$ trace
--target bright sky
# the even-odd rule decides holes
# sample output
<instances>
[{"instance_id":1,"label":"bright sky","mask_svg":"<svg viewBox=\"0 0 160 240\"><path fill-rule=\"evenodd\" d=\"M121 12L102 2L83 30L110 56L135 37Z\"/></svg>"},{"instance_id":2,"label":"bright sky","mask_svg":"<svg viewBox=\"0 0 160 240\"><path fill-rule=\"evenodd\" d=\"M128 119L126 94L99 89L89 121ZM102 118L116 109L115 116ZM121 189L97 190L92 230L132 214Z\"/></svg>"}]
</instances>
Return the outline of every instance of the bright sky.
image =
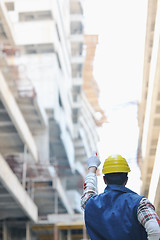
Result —
<instances>
[{"instance_id":1,"label":"bright sky","mask_svg":"<svg viewBox=\"0 0 160 240\"><path fill-rule=\"evenodd\" d=\"M144 50L145 34L146 29L147 1L145 0L90 0L85 0L84 4L85 8L85 34L99 34L99 43L97 47L96 55L94 63L94 75L100 90L100 103L108 118L109 123L104 125L99 131L100 136L99 149L99 153L102 164L104 160L108 155L116 153L123 155L129 163L131 169L131 173L129 173L129 182L126 186L139 193L140 189L140 172L136 162L136 155L138 136L137 109L137 102L140 98L143 72ZM99 192L102 192L105 186L101 182L102 176L98 178L99 186Z\"/></svg>"}]
</instances>

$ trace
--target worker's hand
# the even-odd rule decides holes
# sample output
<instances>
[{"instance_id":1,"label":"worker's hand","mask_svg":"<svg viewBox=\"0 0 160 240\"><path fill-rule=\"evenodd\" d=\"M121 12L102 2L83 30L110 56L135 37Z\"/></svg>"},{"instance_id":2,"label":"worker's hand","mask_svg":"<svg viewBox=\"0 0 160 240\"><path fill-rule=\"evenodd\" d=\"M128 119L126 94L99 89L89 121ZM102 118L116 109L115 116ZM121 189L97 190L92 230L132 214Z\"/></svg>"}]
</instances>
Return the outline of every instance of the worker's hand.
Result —
<instances>
[{"instance_id":1,"label":"worker's hand","mask_svg":"<svg viewBox=\"0 0 160 240\"><path fill-rule=\"evenodd\" d=\"M87 159L88 168L93 167L99 168L98 167L101 163L101 162L97 156L95 155L92 156Z\"/></svg>"}]
</instances>

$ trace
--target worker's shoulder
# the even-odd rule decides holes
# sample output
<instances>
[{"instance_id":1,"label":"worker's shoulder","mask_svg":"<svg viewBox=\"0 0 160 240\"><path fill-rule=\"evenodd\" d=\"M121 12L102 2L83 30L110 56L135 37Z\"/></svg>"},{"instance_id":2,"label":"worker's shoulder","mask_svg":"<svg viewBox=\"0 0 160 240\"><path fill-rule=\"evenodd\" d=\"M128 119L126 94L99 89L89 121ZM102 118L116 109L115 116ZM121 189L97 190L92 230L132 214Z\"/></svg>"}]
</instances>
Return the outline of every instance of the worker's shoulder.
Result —
<instances>
[{"instance_id":1,"label":"worker's shoulder","mask_svg":"<svg viewBox=\"0 0 160 240\"><path fill-rule=\"evenodd\" d=\"M139 207L140 203L143 198L144 197L135 192L131 191L129 192L126 193L126 195L125 193L123 197L125 202L126 200L131 206L135 206L136 209Z\"/></svg>"},{"instance_id":2,"label":"worker's shoulder","mask_svg":"<svg viewBox=\"0 0 160 240\"><path fill-rule=\"evenodd\" d=\"M155 208L153 204L154 203L150 203L152 202L147 198L144 196L143 196L139 204L139 208L147 208L145 207L150 208L150 207L155 210Z\"/></svg>"},{"instance_id":3,"label":"worker's shoulder","mask_svg":"<svg viewBox=\"0 0 160 240\"><path fill-rule=\"evenodd\" d=\"M94 194L88 199L87 203L91 201L94 201L99 199L104 196L104 192L99 194Z\"/></svg>"},{"instance_id":4,"label":"worker's shoulder","mask_svg":"<svg viewBox=\"0 0 160 240\"><path fill-rule=\"evenodd\" d=\"M133 191L133 190L130 189L125 187L126 191L126 192L129 196L133 198L140 199L141 200L144 196L139 195L138 193Z\"/></svg>"}]
</instances>

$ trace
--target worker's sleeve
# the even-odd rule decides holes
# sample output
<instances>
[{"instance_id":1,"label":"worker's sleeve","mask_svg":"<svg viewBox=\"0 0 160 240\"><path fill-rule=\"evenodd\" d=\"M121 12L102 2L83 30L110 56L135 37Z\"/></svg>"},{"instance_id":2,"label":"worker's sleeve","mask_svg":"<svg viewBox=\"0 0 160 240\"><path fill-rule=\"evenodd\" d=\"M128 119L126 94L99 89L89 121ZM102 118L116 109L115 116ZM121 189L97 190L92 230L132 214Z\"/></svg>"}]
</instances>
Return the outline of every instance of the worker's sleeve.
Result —
<instances>
[{"instance_id":1,"label":"worker's sleeve","mask_svg":"<svg viewBox=\"0 0 160 240\"><path fill-rule=\"evenodd\" d=\"M83 194L81 198L81 206L84 211L85 206L87 202L93 195L97 195L98 194L97 187L97 178L95 173L88 173L85 179L84 184L84 189Z\"/></svg>"},{"instance_id":2,"label":"worker's sleeve","mask_svg":"<svg viewBox=\"0 0 160 240\"><path fill-rule=\"evenodd\" d=\"M156 212L154 207L147 198L142 198L139 205L137 213L138 220L144 227L146 231L148 236L148 240L160 240L160 220Z\"/></svg>"}]
</instances>

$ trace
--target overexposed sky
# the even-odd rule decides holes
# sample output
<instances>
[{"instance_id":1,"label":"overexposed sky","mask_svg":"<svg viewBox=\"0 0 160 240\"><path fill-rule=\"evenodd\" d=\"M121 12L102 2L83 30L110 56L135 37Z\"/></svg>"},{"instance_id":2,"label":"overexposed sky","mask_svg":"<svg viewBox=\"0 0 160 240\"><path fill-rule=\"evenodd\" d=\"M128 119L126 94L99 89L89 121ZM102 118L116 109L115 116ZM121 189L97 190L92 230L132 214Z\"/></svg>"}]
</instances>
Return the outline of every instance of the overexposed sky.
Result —
<instances>
[{"instance_id":1,"label":"overexposed sky","mask_svg":"<svg viewBox=\"0 0 160 240\"><path fill-rule=\"evenodd\" d=\"M97 47L94 65L94 76L98 84L100 91L100 103L106 114L109 122L99 129L100 138L99 147L99 154L103 166L103 162L106 157L111 154L116 153L123 155L128 161L131 169L131 173L129 173L129 184L126 186L139 193L140 187L140 172L136 162L136 155L138 136L137 109L137 103L139 102L141 94L141 88L143 73L144 49L146 25L147 7L147 1L143 0L88 0L84 0L85 14L85 34L99 34L99 43ZM101 192L104 186L98 190ZM99 185L101 185L101 181L99 178Z\"/></svg>"}]
</instances>

